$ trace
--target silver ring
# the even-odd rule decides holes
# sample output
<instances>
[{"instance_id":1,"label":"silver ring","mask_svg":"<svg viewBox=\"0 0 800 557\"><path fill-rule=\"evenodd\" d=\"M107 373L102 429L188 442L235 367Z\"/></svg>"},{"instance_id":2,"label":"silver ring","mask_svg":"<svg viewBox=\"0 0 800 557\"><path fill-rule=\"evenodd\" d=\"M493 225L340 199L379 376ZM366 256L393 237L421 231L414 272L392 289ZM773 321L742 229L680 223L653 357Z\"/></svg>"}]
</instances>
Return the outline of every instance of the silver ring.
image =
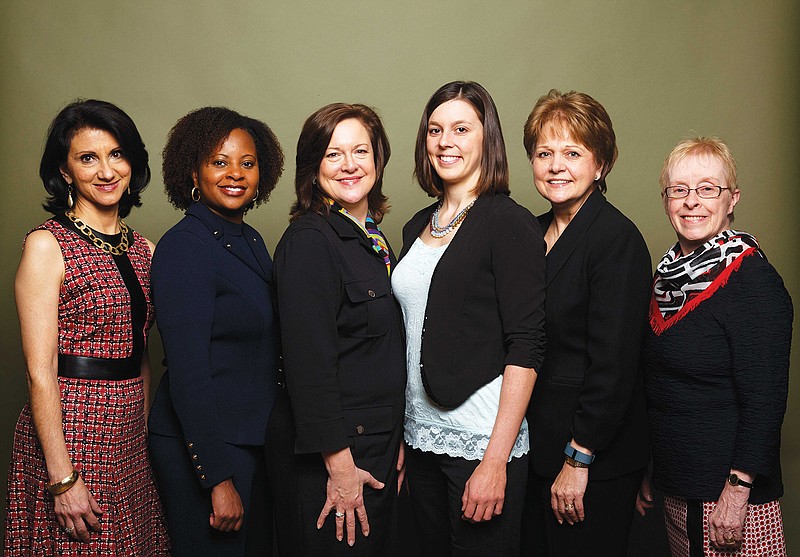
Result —
<instances>
[{"instance_id":1,"label":"silver ring","mask_svg":"<svg viewBox=\"0 0 800 557\"><path fill-rule=\"evenodd\" d=\"M570 503L566 504L565 505L565 510L567 510L568 511L573 509L574 508L574 504Z\"/></svg>"},{"instance_id":2,"label":"silver ring","mask_svg":"<svg viewBox=\"0 0 800 557\"><path fill-rule=\"evenodd\" d=\"M70 535L74 532L74 529L71 527L65 527L64 529L67 534Z\"/></svg>"},{"instance_id":3,"label":"silver ring","mask_svg":"<svg viewBox=\"0 0 800 557\"><path fill-rule=\"evenodd\" d=\"M342 518L346 515L344 513L337 511L335 513L335 517L338 518Z\"/></svg>"}]
</instances>

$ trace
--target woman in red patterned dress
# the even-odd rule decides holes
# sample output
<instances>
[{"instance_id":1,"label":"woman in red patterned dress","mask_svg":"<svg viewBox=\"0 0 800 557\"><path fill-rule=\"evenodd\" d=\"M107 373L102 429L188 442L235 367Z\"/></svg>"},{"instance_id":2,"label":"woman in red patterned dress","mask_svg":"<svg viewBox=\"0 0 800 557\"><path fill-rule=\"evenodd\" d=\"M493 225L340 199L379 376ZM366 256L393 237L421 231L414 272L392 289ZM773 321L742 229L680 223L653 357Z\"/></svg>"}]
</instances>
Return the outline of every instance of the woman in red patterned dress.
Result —
<instances>
[{"instance_id":1,"label":"woman in red patterned dress","mask_svg":"<svg viewBox=\"0 0 800 557\"><path fill-rule=\"evenodd\" d=\"M147 334L153 320L149 278L152 243L127 227L121 218L141 204L140 194L150 180L148 156L135 124L121 109L101 100L76 101L63 109L51 124L40 166L40 176L49 195L43 207L56 215L28 234L14 285L30 396L17 423L8 481L5 556L93 555L144 556L168 555L168 538L147 455L145 421L150 368L146 348Z\"/></svg>"}]
</instances>

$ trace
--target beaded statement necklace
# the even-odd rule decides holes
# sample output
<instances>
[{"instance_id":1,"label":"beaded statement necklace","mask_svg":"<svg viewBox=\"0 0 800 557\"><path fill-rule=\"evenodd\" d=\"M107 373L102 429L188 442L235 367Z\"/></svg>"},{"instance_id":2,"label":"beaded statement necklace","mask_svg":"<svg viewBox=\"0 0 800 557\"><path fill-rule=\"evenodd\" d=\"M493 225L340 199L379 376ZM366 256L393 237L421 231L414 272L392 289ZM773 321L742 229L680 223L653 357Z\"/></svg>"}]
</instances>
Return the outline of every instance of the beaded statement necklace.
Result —
<instances>
[{"instance_id":1,"label":"beaded statement necklace","mask_svg":"<svg viewBox=\"0 0 800 557\"><path fill-rule=\"evenodd\" d=\"M121 255L129 250L128 227L121 218L118 219L121 235L120 243L114 246L95 235L93 230L80 219L71 212L67 212L66 215L75 225L78 230L92 242L95 246L109 254L116 255Z\"/></svg>"},{"instance_id":2,"label":"beaded statement necklace","mask_svg":"<svg viewBox=\"0 0 800 557\"><path fill-rule=\"evenodd\" d=\"M443 238L459 226L461 222L465 219L468 213L474 204L476 200L473 200L458 213L450 222L447 226L443 227L439 226L439 213L443 203L443 201L439 203L431 217L430 228L431 235L435 238Z\"/></svg>"}]
</instances>

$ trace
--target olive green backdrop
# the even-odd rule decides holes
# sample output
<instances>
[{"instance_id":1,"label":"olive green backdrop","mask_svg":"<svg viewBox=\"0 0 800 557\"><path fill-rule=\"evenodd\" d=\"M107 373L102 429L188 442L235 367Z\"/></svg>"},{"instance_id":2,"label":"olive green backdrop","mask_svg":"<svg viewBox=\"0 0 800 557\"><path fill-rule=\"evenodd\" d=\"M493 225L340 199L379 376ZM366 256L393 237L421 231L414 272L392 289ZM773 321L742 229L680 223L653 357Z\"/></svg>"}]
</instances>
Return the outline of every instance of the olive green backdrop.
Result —
<instances>
[{"instance_id":1,"label":"olive green backdrop","mask_svg":"<svg viewBox=\"0 0 800 557\"><path fill-rule=\"evenodd\" d=\"M268 122L284 146L288 166L269 204L247 215L272 250L285 226L292 196L294 147L303 119L318 107L333 101L363 102L380 110L394 150L384 184L394 206L383 227L398 251L402 224L428 200L412 179L414 137L423 105L437 86L455 79L479 80L493 95L501 116L510 158L513 196L538 214L547 208L535 192L521 141L522 124L537 98L552 88L587 92L604 104L614 121L621 156L609 179L609 199L641 227L655 261L675 239L661 208L657 181L662 160L674 144L691 133L718 135L729 142L739 163L742 192L735 226L755 234L796 300L800 300L797 217L800 80L798 74L800 6L793 0L739 2L541 1L340 1L334 4L305 1L169 2L46 1L37 3L5 0L0 21L0 107L0 258L0 353L4 359L0 395L0 472L4 478L16 416L27 395L13 296L13 279L24 233L47 217L40 205L44 194L36 172L48 123L64 104L77 97L97 97L121 105L137 123L151 155L153 179L140 208L127 221L155 242L181 215L167 204L160 175L160 152L171 124L192 108L221 104ZM792 389L785 423L782 453L786 490L783 502L790 549L800 550L800 440L797 434L798 388ZM157 373L162 350L154 328L150 346ZM796 338L792 381L798 380L800 354Z\"/></svg>"}]
</instances>

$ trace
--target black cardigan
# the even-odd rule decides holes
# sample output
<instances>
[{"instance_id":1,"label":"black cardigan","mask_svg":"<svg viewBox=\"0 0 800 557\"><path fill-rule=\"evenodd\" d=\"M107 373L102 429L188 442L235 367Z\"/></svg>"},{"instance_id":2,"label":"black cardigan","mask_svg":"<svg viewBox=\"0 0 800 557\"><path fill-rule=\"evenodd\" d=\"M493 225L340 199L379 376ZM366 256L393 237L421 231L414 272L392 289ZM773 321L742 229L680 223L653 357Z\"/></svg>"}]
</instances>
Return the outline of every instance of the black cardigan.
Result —
<instances>
[{"instance_id":1,"label":"black cardigan","mask_svg":"<svg viewBox=\"0 0 800 557\"><path fill-rule=\"evenodd\" d=\"M426 391L433 401L446 408L456 408L481 387L503 373L505 366L514 365L539 370L544 356L544 242L539 225L531 213L506 195L498 194L479 197L439 262L432 276L424 323L420 366ZM404 227L402 258L428 223L436 203L417 213Z\"/></svg>"},{"instance_id":2,"label":"black cardigan","mask_svg":"<svg viewBox=\"0 0 800 557\"><path fill-rule=\"evenodd\" d=\"M779 452L781 426L786 408L793 313L792 303L781 278L767 260L756 255L744 256L740 267L730 275L726 284L658 336L650 330L646 338L648 415L650 420L655 484L667 494L716 502L731 468L757 475L749 499L750 504L762 504L779 498L783 493Z\"/></svg>"}]
</instances>

